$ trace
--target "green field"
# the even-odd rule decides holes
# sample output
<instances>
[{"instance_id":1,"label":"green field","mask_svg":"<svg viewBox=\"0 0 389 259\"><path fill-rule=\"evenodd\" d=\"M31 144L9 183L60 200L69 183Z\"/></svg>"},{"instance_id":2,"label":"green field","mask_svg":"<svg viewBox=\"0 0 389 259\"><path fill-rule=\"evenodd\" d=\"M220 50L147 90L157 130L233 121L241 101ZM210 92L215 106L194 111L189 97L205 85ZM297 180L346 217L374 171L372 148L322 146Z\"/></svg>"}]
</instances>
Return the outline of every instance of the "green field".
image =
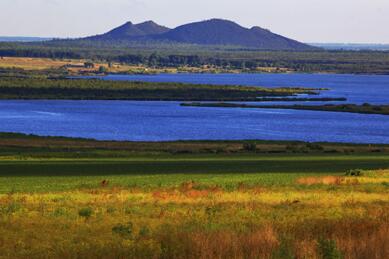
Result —
<instances>
[{"instance_id":1,"label":"green field","mask_svg":"<svg viewBox=\"0 0 389 259\"><path fill-rule=\"evenodd\" d=\"M141 157L137 156L126 159L105 158L97 159L58 159L25 161L5 160L0 161L0 176L2 180L0 184L0 193L6 193L12 191L61 191L81 188L97 188L102 180L109 180L114 186L148 188L176 186L188 181L193 180L204 185L217 185L223 188L233 188L242 183L253 185L259 184L270 185L274 183L290 184L295 179L305 174L330 174L341 175L350 169L378 169L389 168L389 155L385 154L376 155L368 154L347 155L331 154L314 155L300 154L263 155L253 154L223 155L152 155Z\"/></svg>"},{"instance_id":2,"label":"green field","mask_svg":"<svg viewBox=\"0 0 389 259\"><path fill-rule=\"evenodd\" d=\"M330 174L341 175L352 169L372 170L389 168L389 150L387 145L358 145L350 144L287 142L279 141L198 141L164 142L125 142L103 141L54 137L43 137L19 134L1 133L0 138L0 193L6 193L12 191L62 191L83 188L97 188L102 180L108 180L112 184L119 187L155 188L176 186L188 181L195 181L205 186L216 185L222 188L234 188L241 184L255 185L290 184L297 178L305 174L316 174L321 175Z\"/></svg>"}]
</instances>

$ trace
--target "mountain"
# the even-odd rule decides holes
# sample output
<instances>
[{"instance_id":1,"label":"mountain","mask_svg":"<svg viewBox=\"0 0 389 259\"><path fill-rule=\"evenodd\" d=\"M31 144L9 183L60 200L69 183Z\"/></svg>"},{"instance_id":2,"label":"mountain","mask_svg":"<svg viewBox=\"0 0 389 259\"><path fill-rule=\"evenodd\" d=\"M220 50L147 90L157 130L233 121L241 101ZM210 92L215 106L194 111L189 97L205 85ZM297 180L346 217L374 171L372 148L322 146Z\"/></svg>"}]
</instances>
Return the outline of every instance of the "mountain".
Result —
<instances>
[{"instance_id":1,"label":"mountain","mask_svg":"<svg viewBox=\"0 0 389 259\"><path fill-rule=\"evenodd\" d=\"M123 43L135 41L140 42L157 42L179 43L203 45L212 45L235 46L257 49L268 50L313 50L318 48L282 36L260 27L245 28L234 22L221 19L212 19L204 21L186 24L172 29L159 25L152 21L136 24L129 22L104 34L90 37L84 39L95 41L109 41L111 45L116 41Z\"/></svg>"},{"instance_id":2,"label":"mountain","mask_svg":"<svg viewBox=\"0 0 389 259\"><path fill-rule=\"evenodd\" d=\"M143 23L138 24L134 24L130 22L125 23L125 24L110 31L104 34L90 37L86 39L93 40L131 40L143 37L161 34L166 32L170 30L169 28L159 25L152 21L148 21Z\"/></svg>"},{"instance_id":3,"label":"mountain","mask_svg":"<svg viewBox=\"0 0 389 259\"><path fill-rule=\"evenodd\" d=\"M311 49L314 47L287 38L273 33L268 30L258 27L254 27L250 29L241 26L231 21L219 19L210 20L183 25L178 27L163 34L153 37L159 39L168 40L176 42L206 45L232 45L252 48L265 49L287 49L302 50Z\"/></svg>"}]
</instances>

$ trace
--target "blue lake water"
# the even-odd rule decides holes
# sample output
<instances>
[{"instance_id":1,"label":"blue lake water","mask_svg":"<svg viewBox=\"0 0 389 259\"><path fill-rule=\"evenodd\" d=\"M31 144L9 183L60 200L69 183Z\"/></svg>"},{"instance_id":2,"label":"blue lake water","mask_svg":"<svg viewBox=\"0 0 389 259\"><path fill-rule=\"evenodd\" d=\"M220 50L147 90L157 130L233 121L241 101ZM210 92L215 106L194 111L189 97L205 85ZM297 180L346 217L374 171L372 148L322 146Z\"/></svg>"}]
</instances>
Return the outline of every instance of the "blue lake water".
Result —
<instances>
[{"instance_id":1,"label":"blue lake water","mask_svg":"<svg viewBox=\"0 0 389 259\"><path fill-rule=\"evenodd\" d=\"M251 139L319 141L366 143L389 143L389 116L345 113L268 109L242 109L181 107L178 102L102 101L0 101L0 132L16 132L43 135L93 138L103 140L161 141L176 140L230 140ZM115 80L134 80L145 81L206 83L219 84L233 84L270 87L283 86L325 87L332 89L324 94L328 96L345 96L352 102L389 103L389 76L325 75L295 74L224 75L190 74L141 76L110 76L104 79Z\"/></svg>"},{"instance_id":2,"label":"blue lake water","mask_svg":"<svg viewBox=\"0 0 389 259\"><path fill-rule=\"evenodd\" d=\"M298 87L321 88L326 88L330 91L322 91L320 96L325 97L343 97L347 98L349 103L357 103L359 104L367 102L373 104L389 104L389 75L366 75L320 74L161 74L157 75L110 75L102 78L106 80L124 80L137 81L160 82L175 82L205 84L233 85L256 86L262 86L271 88L278 87Z\"/></svg>"}]
</instances>

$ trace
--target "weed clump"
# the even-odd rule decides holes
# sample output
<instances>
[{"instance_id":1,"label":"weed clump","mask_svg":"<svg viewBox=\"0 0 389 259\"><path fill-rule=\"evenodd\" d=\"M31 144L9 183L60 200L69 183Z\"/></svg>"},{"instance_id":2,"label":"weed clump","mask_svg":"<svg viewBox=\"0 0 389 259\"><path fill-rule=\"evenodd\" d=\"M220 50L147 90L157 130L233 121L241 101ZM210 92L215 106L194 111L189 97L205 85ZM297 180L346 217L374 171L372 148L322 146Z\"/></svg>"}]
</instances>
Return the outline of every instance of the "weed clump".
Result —
<instances>
[{"instance_id":1,"label":"weed clump","mask_svg":"<svg viewBox=\"0 0 389 259\"><path fill-rule=\"evenodd\" d=\"M359 169L350 169L352 170L348 170L345 175L348 176L354 176L356 177L363 176L363 170Z\"/></svg>"},{"instance_id":2,"label":"weed clump","mask_svg":"<svg viewBox=\"0 0 389 259\"><path fill-rule=\"evenodd\" d=\"M247 152L257 152L257 147L256 143L251 142L247 142L243 144L243 150Z\"/></svg>"},{"instance_id":3,"label":"weed clump","mask_svg":"<svg viewBox=\"0 0 389 259\"><path fill-rule=\"evenodd\" d=\"M88 219L92 216L93 212L93 209L89 207L84 207L86 208L81 208L78 213L80 217L82 217L86 219Z\"/></svg>"},{"instance_id":4,"label":"weed clump","mask_svg":"<svg viewBox=\"0 0 389 259\"><path fill-rule=\"evenodd\" d=\"M112 229L112 232L116 234L125 239L130 239L132 238L133 230L133 226L132 222L128 222L127 224L119 224L115 225Z\"/></svg>"},{"instance_id":5,"label":"weed clump","mask_svg":"<svg viewBox=\"0 0 389 259\"><path fill-rule=\"evenodd\" d=\"M12 214L18 212L22 207L20 203L16 202L12 202L3 208L0 207L0 212L7 214Z\"/></svg>"},{"instance_id":6,"label":"weed clump","mask_svg":"<svg viewBox=\"0 0 389 259\"><path fill-rule=\"evenodd\" d=\"M139 237L141 238L145 238L149 237L151 233L150 229L146 226L142 226L139 231Z\"/></svg>"}]
</instances>

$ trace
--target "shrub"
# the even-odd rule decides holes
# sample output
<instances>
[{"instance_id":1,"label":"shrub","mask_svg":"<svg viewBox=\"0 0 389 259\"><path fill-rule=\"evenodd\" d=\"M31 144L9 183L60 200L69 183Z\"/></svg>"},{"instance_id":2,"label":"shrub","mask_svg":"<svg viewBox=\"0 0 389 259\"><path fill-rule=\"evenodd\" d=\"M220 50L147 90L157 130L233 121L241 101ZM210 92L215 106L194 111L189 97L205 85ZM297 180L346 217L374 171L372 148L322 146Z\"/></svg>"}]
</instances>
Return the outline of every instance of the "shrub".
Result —
<instances>
[{"instance_id":1,"label":"shrub","mask_svg":"<svg viewBox=\"0 0 389 259\"><path fill-rule=\"evenodd\" d=\"M99 73L106 73L107 71L106 67L102 66L100 66L99 69Z\"/></svg>"},{"instance_id":2,"label":"shrub","mask_svg":"<svg viewBox=\"0 0 389 259\"><path fill-rule=\"evenodd\" d=\"M308 149L313 150L321 151L324 150L323 146L319 145L321 144L313 143L307 143L306 145Z\"/></svg>"},{"instance_id":3,"label":"shrub","mask_svg":"<svg viewBox=\"0 0 389 259\"><path fill-rule=\"evenodd\" d=\"M88 219L92 216L93 212L92 208L88 207L80 209L78 213L80 217L82 217L86 219Z\"/></svg>"},{"instance_id":4,"label":"shrub","mask_svg":"<svg viewBox=\"0 0 389 259\"><path fill-rule=\"evenodd\" d=\"M133 228L133 224L130 222L126 223L128 224L119 224L115 225L112 229L112 232L119 235L120 236L125 239L130 239L132 238Z\"/></svg>"},{"instance_id":5,"label":"shrub","mask_svg":"<svg viewBox=\"0 0 389 259\"><path fill-rule=\"evenodd\" d=\"M256 143L250 142L246 142L248 143L244 143L243 146L243 150L246 151L251 152L255 152L257 151L257 147Z\"/></svg>"},{"instance_id":6,"label":"shrub","mask_svg":"<svg viewBox=\"0 0 389 259\"><path fill-rule=\"evenodd\" d=\"M350 169L352 170L348 170L345 175L348 176L362 176L363 174L363 170L359 169Z\"/></svg>"},{"instance_id":7,"label":"shrub","mask_svg":"<svg viewBox=\"0 0 389 259\"><path fill-rule=\"evenodd\" d=\"M150 236L150 232L151 232L149 228L146 226L142 226L139 231L139 237L141 238L145 238Z\"/></svg>"}]
</instances>

